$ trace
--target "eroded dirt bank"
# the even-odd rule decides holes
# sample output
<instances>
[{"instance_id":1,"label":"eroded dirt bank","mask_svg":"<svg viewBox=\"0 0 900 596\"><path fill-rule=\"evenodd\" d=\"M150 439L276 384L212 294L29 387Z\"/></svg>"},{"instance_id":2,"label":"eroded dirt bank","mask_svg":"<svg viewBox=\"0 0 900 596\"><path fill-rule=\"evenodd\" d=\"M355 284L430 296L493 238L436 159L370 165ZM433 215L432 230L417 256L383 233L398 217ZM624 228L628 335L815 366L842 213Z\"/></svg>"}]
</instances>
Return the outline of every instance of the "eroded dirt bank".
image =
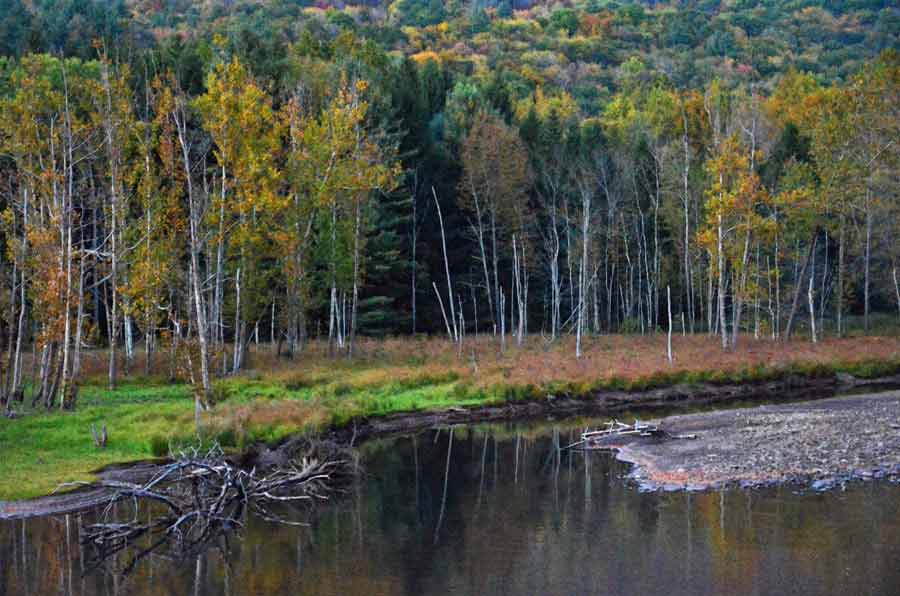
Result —
<instances>
[{"instance_id":1,"label":"eroded dirt bank","mask_svg":"<svg viewBox=\"0 0 900 596\"><path fill-rule=\"evenodd\" d=\"M900 390L881 393L831 398L814 401L674 416L654 421L672 435L696 435L696 439L657 440L647 439L608 441L604 445L617 449L619 459L636 465L630 476L647 489L705 489L736 485L746 487L780 483L799 483L815 490L827 490L853 480L879 478L900 481Z\"/></svg>"},{"instance_id":2,"label":"eroded dirt bank","mask_svg":"<svg viewBox=\"0 0 900 596\"><path fill-rule=\"evenodd\" d=\"M679 385L642 391L603 391L590 396L548 395L545 399L507 402L503 404L464 408L455 408L434 412L409 412L355 421L347 425L332 429L323 434L322 439L344 445L354 446L368 439L415 432L439 426L535 419L559 419L575 416L614 416L626 413L647 413L711 405L725 406L753 400L782 402L828 397L836 392L867 387L900 387L900 376L866 380L842 375L816 378L793 376L777 380L752 383L716 385L711 384ZM109 492L85 486L82 490L23 501L0 502L0 520L68 513L91 508L108 499ZM137 481L149 477L155 468L153 461L112 466L97 473L105 480L118 479ZM283 445L262 446L235 457L245 466L254 466L258 461L281 457ZM688 485L673 475L658 484L677 483L681 487ZM646 446L646 470L651 470L652 446ZM638 446L630 446L619 454L624 459L632 456Z\"/></svg>"},{"instance_id":3,"label":"eroded dirt bank","mask_svg":"<svg viewBox=\"0 0 900 596\"><path fill-rule=\"evenodd\" d=\"M774 402L802 401L829 397L838 392L881 388L888 389L900 388L900 375L871 379L860 379L842 374L816 378L793 376L775 380L734 384L707 384L677 385L641 391L601 391L589 396L547 395L545 399L535 400L511 401L503 404L463 408L454 408L433 412L408 412L359 420L330 431L325 436L339 443L357 444L370 438L414 432L438 426L535 419L553 419L577 416L614 416L626 413L647 413L700 407L736 404L755 401Z\"/></svg>"}]
</instances>

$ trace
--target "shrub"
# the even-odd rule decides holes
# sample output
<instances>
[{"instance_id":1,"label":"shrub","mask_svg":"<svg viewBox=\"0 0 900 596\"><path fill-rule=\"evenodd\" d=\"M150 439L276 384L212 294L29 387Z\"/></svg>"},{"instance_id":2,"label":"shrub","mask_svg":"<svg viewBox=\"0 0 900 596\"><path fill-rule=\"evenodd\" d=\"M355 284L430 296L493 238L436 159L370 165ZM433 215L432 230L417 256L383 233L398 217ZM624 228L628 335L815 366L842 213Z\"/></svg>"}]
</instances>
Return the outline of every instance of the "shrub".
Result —
<instances>
[{"instance_id":1,"label":"shrub","mask_svg":"<svg viewBox=\"0 0 900 596\"><path fill-rule=\"evenodd\" d=\"M641 332L641 328L640 321L636 318L630 317L624 319L621 324L619 330L620 333L628 335L629 334L636 334Z\"/></svg>"},{"instance_id":2,"label":"shrub","mask_svg":"<svg viewBox=\"0 0 900 596\"><path fill-rule=\"evenodd\" d=\"M170 451L169 442L167 438L161 435L153 435L150 440L150 444L151 452L154 457L167 457Z\"/></svg>"},{"instance_id":3,"label":"shrub","mask_svg":"<svg viewBox=\"0 0 900 596\"><path fill-rule=\"evenodd\" d=\"M315 386L315 383L305 376L301 374L297 374L286 379L283 384L286 390L293 391L297 391Z\"/></svg>"},{"instance_id":4,"label":"shrub","mask_svg":"<svg viewBox=\"0 0 900 596\"><path fill-rule=\"evenodd\" d=\"M234 391L233 383L229 380L217 380L212 383L209 400L212 405L223 403L233 396Z\"/></svg>"},{"instance_id":5,"label":"shrub","mask_svg":"<svg viewBox=\"0 0 900 596\"><path fill-rule=\"evenodd\" d=\"M331 393L337 397L347 395L354 391L351 385L344 383L336 383L332 388Z\"/></svg>"},{"instance_id":6,"label":"shrub","mask_svg":"<svg viewBox=\"0 0 900 596\"><path fill-rule=\"evenodd\" d=\"M238 434L234 428L225 428L216 433L215 440L222 448L234 448L238 447L240 442Z\"/></svg>"},{"instance_id":7,"label":"shrub","mask_svg":"<svg viewBox=\"0 0 900 596\"><path fill-rule=\"evenodd\" d=\"M839 369L858 378L869 379L892 375L900 372L900 362L896 361L887 361L867 360L839 367Z\"/></svg>"},{"instance_id":8,"label":"shrub","mask_svg":"<svg viewBox=\"0 0 900 596\"><path fill-rule=\"evenodd\" d=\"M460 382L453 386L450 392L450 397L456 400L462 400L466 399L472 395L472 390L469 384L465 382Z\"/></svg>"}]
</instances>

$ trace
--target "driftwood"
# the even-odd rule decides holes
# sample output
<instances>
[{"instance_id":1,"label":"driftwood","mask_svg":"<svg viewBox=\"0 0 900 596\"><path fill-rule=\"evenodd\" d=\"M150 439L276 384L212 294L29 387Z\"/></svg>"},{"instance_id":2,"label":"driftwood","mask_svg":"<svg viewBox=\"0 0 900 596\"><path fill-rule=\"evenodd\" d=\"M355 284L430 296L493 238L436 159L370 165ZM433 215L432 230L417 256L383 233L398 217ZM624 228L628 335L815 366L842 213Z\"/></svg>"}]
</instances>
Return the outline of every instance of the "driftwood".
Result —
<instances>
[{"instance_id":1,"label":"driftwood","mask_svg":"<svg viewBox=\"0 0 900 596\"><path fill-rule=\"evenodd\" d=\"M131 556L121 573L127 576L142 559L151 554L182 560L218 544L243 527L247 512L272 522L293 525L307 525L308 521L298 521L295 515L288 516L285 507L298 506L308 509L317 502L326 500L350 474L348 460L324 457L312 450L293 458L290 463L263 471L256 469L244 470L230 463L217 446L204 453L194 450L180 454L176 460L164 466L147 482L104 481L99 484L111 491L108 502L95 521L80 527L81 543L87 549L89 567L94 568L124 551L129 551ZM133 508L117 506L122 500L133 502ZM128 519L119 519L123 509L130 513Z\"/></svg>"},{"instance_id":2,"label":"driftwood","mask_svg":"<svg viewBox=\"0 0 900 596\"><path fill-rule=\"evenodd\" d=\"M644 423L637 420L630 426L617 420L612 420L602 429L582 432L581 440L564 447L566 449L579 447L583 449L596 448L603 448L602 441L606 439L625 437L650 438L667 440L672 439L696 439L697 435L692 434L682 435L674 435L654 424Z\"/></svg>"}]
</instances>

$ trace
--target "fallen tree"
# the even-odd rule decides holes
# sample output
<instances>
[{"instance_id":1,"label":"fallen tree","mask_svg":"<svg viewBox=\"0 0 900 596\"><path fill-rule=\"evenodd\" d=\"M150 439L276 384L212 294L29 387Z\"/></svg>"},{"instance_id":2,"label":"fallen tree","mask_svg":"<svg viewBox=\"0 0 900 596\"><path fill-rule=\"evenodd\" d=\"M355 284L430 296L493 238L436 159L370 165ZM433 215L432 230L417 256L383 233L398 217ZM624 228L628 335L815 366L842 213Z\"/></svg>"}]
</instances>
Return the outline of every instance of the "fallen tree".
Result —
<instances>
[{"instance_id":1,"label":"fallen tree","mask_svg":"<svg viewBox=\"0 0 900 596\"><path fill-rule=\"evenodd\" d=\"M180 453L174 461L162 466L147 482L105 481L99 483L111 495L93 523L83 523L80 528L81 542L87 552L88 566L93 568L125 551L132 553L122 569L123 575L130 573L141 560L152 553L179 560L193 556L227 539L230 534L241 529L248 513L274 523L294 525L308 525L309 514L316 503L325 501L350 479L353 468L347 455L336 448L319 444L293 445L289 456L279 465L244 469L230 462L218 445L204 452L194 449ZM121 507L122 502L131 503L131 507Z\"/></svg>"}]
</instances>

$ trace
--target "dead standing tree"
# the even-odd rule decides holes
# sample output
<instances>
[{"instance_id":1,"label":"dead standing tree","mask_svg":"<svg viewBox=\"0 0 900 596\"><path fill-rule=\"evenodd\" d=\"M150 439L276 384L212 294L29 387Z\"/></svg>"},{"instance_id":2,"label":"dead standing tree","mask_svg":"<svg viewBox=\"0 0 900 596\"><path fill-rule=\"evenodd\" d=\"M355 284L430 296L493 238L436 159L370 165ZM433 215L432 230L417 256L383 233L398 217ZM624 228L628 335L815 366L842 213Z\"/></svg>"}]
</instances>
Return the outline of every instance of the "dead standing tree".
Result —
<instances>
[{"instance_id":1,"label":"dead standing tree","mask_svg":"<svg viewBox=\"0 0 900 596\"><path fill-rule=\"evenodd\" d=\"M505 312L500 303L501 289L499 269L501 246L510 230L516 211L524 209L524 199L531 182L531 173L527 159L527 150L517 131L505 125L503 121L487 114L481 114L473 126L461 149L463 172L460 184L461 204L469 215L469 224L478 245L478 258L483 273L485 290L491 312L494 333L505 328Z\"/></svg>"}]
</instances>

